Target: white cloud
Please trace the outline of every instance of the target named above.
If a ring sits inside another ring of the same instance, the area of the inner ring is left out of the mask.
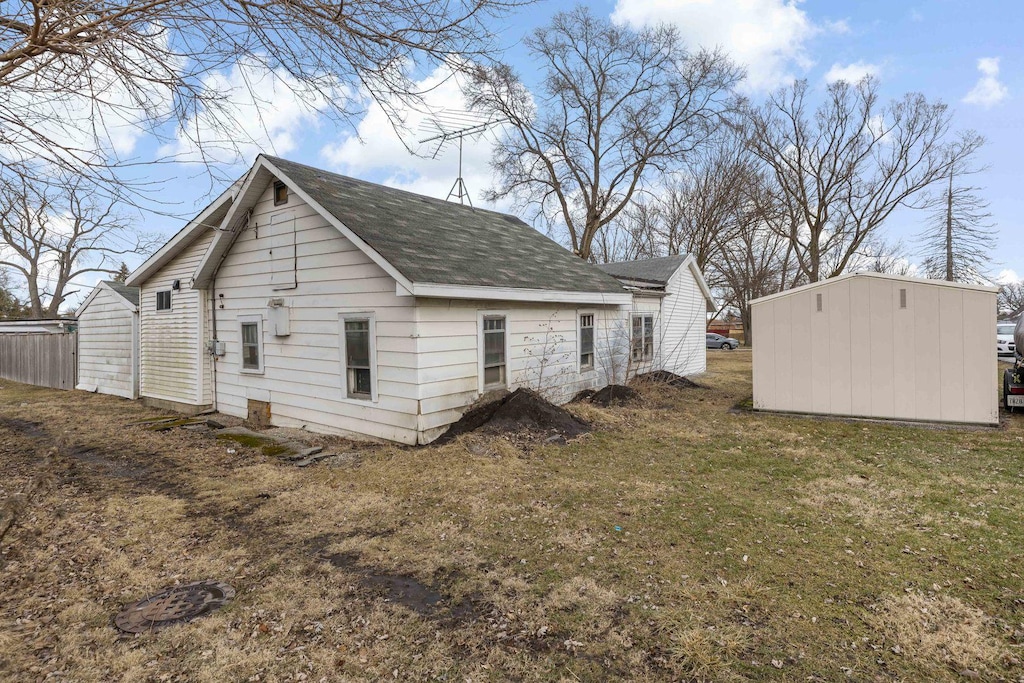
[[[1012,269],[1002,269],[995,278],[995,283],[999,285],[1019,282],[1021,279],[1017,272]]]
[[[322,94],[302,86],[284,71],[273,71],[254,61],[245,61],[234,64],[230,70],[213,72],[203,80],[205,95],[216,95],[220,106],[202,109],[177,131],[175,142],[161,148],[160,153],[183,162],[208,161],[225,164],[248,163],[261,151],[283,156],[296,149],[301,134],[317,127],[320,113],[328,104]],[[346,97],[345,91],[338,87],[336,97]]]
[[[1000,65],[998,56],[978,59],[977,68],[982,74],[972,90],[961,100],[967,104],[974,104],[986,107],[994,106],[1003,100],[1008,96],[1008,89],[998,79]]]
[[[419,143],[436,133],[423,126],[432,118],[469,109],[458,83],[448,67],[440,66],[414,86],[418,91],[426,93],[423,111],[406,107],[401,109],[402,129],[400,135],[379,104],[371,103],[364,118],[358,124],[356,133],[325,145],[320,154],[334,170],[351,176],[377,180],[386,185],[445,199],[458,176],[458,143],[450,142],[432,159],[437,143]],[[474,206],[483,207],[482,194],[493,185],[490,163],[492,145],[499,128],[495,127],[482,135],[464,138],[463,145],[462,175]]]
[[[877,76],[881,70],[878,65],[862,61],[858,61],[847,65],[842,65],[838,63],[834,63],[825,75],[825,82],[830,83],[841,80],[851,83],[857,83],[867,76]]]
[[[747,69],[747,79],[744,86],[747,90],[760,91],[776,87],[794,78],[794,71],[806,72],[813,64],[805,45],[812,37],[824,31],[846,33],[850,29],[845,21],[828,22],[821,25],[815,24],[801,8],[798,0],[617,0],[612,20],[633,25],[653,24],[664,21],[674,24],[688,43],[708,48],[720,47]]]

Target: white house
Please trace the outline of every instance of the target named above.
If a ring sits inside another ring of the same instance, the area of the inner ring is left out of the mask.
[[[515,217],[437,200],[261,155],[249,171],[129,277],[128,284],[140,286],[141,336],[141,396],[185,409],[213,406],[225,413],[242,417],[259,410],[274,424],[342,434],[354,433],[407,443],[429,443],[485,391],[528,386],[561,403],[583,388],[597,388],[638,370],[631,356],[658,358],[654,334],[646,334],[642,315],[633,316],[634,295],[615,279],[573,255]]]
[[[650,326],[652,337],[657,341],[652,346],[652,356],[645,358],[634,353],[634,360],[639,362],[638,373],[654,369],[662,369],[684,376],[706,372],[706,344],[707,310],[714,310],[714,299],[700,269],[691,255],[676,255],[667,257],[599,264],[599,268],[619,280],[633,295],[634,325]]]
[[[138,289],[113,281],[100,281],[78,309],[78,370],[77,389],[115,395],[133,399],[139,397],[138,372],[139,344]]]
[[[872,273],[854,273],[825,280],[752,301],[754,408],[765,410],[911,420],[998,424],[998,399],[995,344],[996,288]]]

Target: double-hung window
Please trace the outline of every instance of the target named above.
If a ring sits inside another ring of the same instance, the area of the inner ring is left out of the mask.
[[[595,318],[594,314],[581,314],[579,317],[579,365],[580,371],[585,371],[594,369],[594,320]]]
[[[645,362],[653,359],[654,351],[654,316],[650,314],[644,315],[633,315],[632,320],[631,351],[631,359],[636,362]]]
[[[372,399],[373,391],[372,335],[371,326],[371,319],[366,317],[346,317],[344,323],[345,365],[347,394],[349,398]]]
[[[501,387],[507,385],[506,330],[506,317],[496,315],[484,315],[482,321],[483,353],[482,365],[483,379],[483,388],[488,389]]]
[[[263,353],[262,316],[239,316],[241,363],[241,371],[245,373],[263,373]]]
[[[156,294],[156,310],[171,310],[171,293],[170,289],[165,291],[158,291]]]

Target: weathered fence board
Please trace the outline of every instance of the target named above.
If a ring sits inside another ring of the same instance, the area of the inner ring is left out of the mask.
[[[38,386],[70,390],[75,388],[77,380],[77,333],[19,333],[17,334],[0,334],[0,377],[10,380]]]

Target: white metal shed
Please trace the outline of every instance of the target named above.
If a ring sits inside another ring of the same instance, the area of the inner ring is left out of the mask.
[[[130,287],[114,281],[100,281],[78,310],[78,378],[77,389],[115,395],[133,399],[138,398],[139,319],[138,308],[138,288]]]
[[[854,273],[814,283],[752,301],[754,409],[892,419],[991,424],[999,423],[995,337],[997,288],[872,273]]]

